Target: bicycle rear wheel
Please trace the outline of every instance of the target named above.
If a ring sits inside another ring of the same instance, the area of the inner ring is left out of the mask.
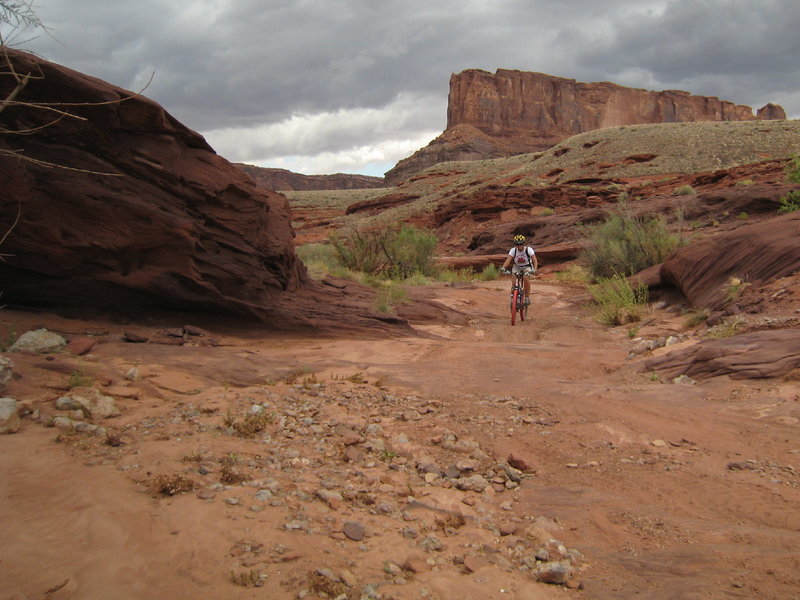
[[[519,290],[515,289],[512,294],[510,306],[511,310],[511,325],[514,326],[515,324],[516,316],[518,308],[519,296]]]

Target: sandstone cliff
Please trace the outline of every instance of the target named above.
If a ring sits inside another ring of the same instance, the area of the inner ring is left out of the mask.
[[[234,163],[252,178],[258,188],[279,191],[339,190],[380,188],[385,186],[384,178],[355,174],[345,174],[341,173],[321,175],[305,175],[284,169],[260,167],[242,163]]]
[[[679,90],[656,91],[624,87],[610,82],[584,83],[539,73],[500,69],[494,74],[472,68],[450,77],[447,129],[426,147],[400,162],[386,174],[386,183],[395,184],[438,162],[494,158],[544,150],[575,134],[596,129],[634,124],[709,121],[737,121],[759,119],[786,119],[785,113],[780,106],[768,104],[753,115],[752,108],[712,97],[698,96]]]
[[[14,88],[11,65],[16,73],[33,75],[14,102],[0,113],[5,134],[0,137],[0,238],[7,233],[0,249],[0,288],[3,303],[11,307],[68,312],[106,312],[132,319],[164,310],[242,317],[279,327],[340,325],[386,329],[388,319],[370,313],[362,301],[350,301],[342,291],[309,281],[304,267],[294,254],[290,212],[285,196],[257,188],[241,170],[217,155],[201,136],[178,122],[156,103],[105,82],[22,52],[8,50],[8,60],[0,62],[0,98],[7,98]],[[36,102],[67,111],[71,116],[60,117],[49,108],[36,108]],[[12,135],[7,132],[25,132],[29,135]]]

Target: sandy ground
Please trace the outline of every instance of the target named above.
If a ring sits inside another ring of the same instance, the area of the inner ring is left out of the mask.
[[[69,337],[91,333],[98,342],[86,356],[10,354],[19,376],[3,391],[32,410],[17,434],[0,436],[0,599],[361,598],[800,599],[800,386],[793,380],[732,381],[724,377],[688,385],[668,383],[641,369],[644,357],[628,358],[632,343],[627,328],[606,329],[572,301],[577,292],[566,285],[536,280],[531,318],[512,327],[505,313],[505,283],[435,287],[437,300],[470,316],[469,326],[415,324],[420,335],[398,339],[260,335],[255,331],[214,330],[183,345],[123,342],[123,330],[150,336],[155,328],[140,324],[87,323],[51,316],[2,311],[3,323],[20,333],[41,326]],[[58,413],[53,401],[70,391],[76,372],[115,401],[121,415],[96,421],[110,436],[45,426]],[[639,334],[652,337],[686,333],[679,313],[653,312]],[[566,559],[571,572],[566,585],[540,583],[534,573],[545,562]],[[270,416],[251,437],[236,429],[256,407]],[[525,463],[519,483],[507,478],[502,466],[511,455]],[[484,475],[486,488],[459,489],[452,468],[461,476]],[[173,496],[164,493],[167,480],[192,484]]]

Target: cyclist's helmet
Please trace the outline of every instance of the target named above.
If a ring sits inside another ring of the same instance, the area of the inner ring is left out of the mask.
[[[518,245],[524,244],[526,240],[525,236],[521,235],[515,235],[513,239],[514,243]]]

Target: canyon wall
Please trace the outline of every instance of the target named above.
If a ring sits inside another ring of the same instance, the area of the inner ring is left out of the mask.
[[[242,163],[233,163],[250,176],[258,188],[279,191],[339,190],[380,188],[385,186],[384,178],[355,174],[345,174],[341,173],[318,175],[307,175],[293,172],[285,169],[261,167]]]
[[[636,124],[711,121],[737,121],[759,119],[786,119],[786,114],[780,106],[768,104],[754,115],[750,107],[711,97],[694,95],[678,90],[656,91],[625,87],[610,82],[584,83],[540,73],[498,69],[494,74],[482,70],[472,69],[451,76],[446,130],[426,147],[400,162],[386,174],[387,183],[393,185],[438,162],[495,158],[544,150],[575,134],[602,128]]]

